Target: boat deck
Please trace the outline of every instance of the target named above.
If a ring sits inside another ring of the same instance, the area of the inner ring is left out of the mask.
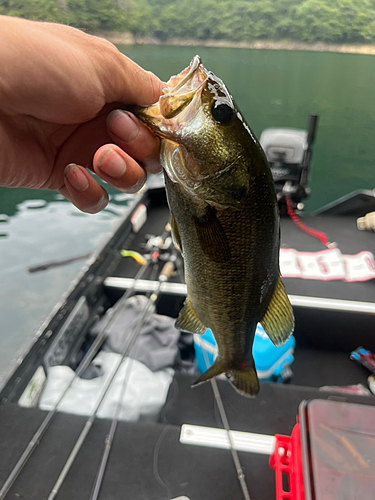
[[[217,380],[231,429],[269,435],[290,433],[296,421],[299,404],[306,399],[332,397],[369,405],[375,405],[375,396],[351,396],[321,391],[317,388],[324,385],[349,385],[361,383],[365,386],[369,371],[349,359],[350,351],[361,345],[375,352],[375,313],[370,308],[361,312],[345,309],[351,302],[375,304],[375,280],[361,283],[323,282],[289,278],[284,280],[288,293],[295,299],[296,331],[295,361],[292,366],[293,376],[290,384],[262,383],[259,395],[252,399],[239,396],[226,380]],[[182,424],[222,427],[210,383],[190,389],[195,377],[176,373],[158,422],[119,423],[99,499],[109,500],[123,498],[146,500],[172,499],[184,495],[191,500],[239,500],[243,497],[229,450],[180,444],[179,438]],[[85,423],[87,418],[58,413],[55,419],[6,497],[32,500],[46,500]],[[0,406],[0,488],[46,414],[41,410],[23,408],[3,400]],[[105,286],[107,277],[134,277],[139,267],[129,258],[110,261],[112,253],[108,248],[96,264],[98,271],[96,281],[90,269],[50,325],[55,325],[59,314],[66,318],[77,300],[77,289],[85,290],[92,316],[113,304],[123,293],[124,289]],[[111,422],[97,419],[57,496],[57,500],[89,499]],[[354,254],[364,250],[373,250],[375,234],[356,231],[354,217],[321,216],[304,218],[305,223],[327,233],[330,240],[337,242],[342,253]],[[274,471],[268,466],[268,455],[239,452],[240,460],[245,472],[251,500],[269,500],[275,496]],[[123,236],[116,238],[116,248],[139,250],[145,234],[161,234],[168,219],[165,195],[158,193],[148,199],[148,218],[140,233],[135,234],[125,227]],[[29,359],[35,360],[33,370],[20,367],[2,393],[13,401],[23,391],[28,373],[33,373],[62,327],[58,326],[48,338],[44,333],[39,337],[45,344],[34,347]],[[320,243],[299,230],[289,219],[282,219],[282,243],[301,251],[319,251],[325,249]],[[158,312],[176,317],[184,299],[183,295],[164,295],[158,304]],[[321,302],[308,301],[310,297],[322,299],[339,299],[344,301],[342,309],[327,307]],[[181,277],[175,276],[172,281],[179,284]]]
[[[212,497],[216,500],[241,499],[242,495],[229,450],[181,444],[179,440],[181,424],[221,427],[210,384],[205,384],[194,389],[189,388],[194,378],[184,375],[177,375],[172,383],[166,404],[161,416],[161,422],[119,423],[103,483],[100,498],[107,500],[129,499],[158,500],[170,499],[184,495],[191,500],[205,500]],[[226,409],[229,424],[232,430],[245,431],[270,435],[290,433],[294,424],[299,405],[302,400],[312,398],[327,398],[330,394],[320,392],[316,389],[284,385],[264,384],[257,398],[242,398],[224,381],[219,380],[218,384]],[[9,498],[40,500],[47,498],[85,422],[83,417],[59,414],[9,493]],[[4,481],[46,413],[36,409],[24,409],[12,404],[0,407],[0,484]],[[104,441],[110,426],[110,420],[96,420],[94,425],[57,497],[62,500],[85,499],[89,497],[104,447]],[[268,465],[269,455],[239,452],[239,457],[245,473],[251,500],[266,500],[274,498],[275,487],[274,472]],[[373,398],[351,396],[348,400],[362,404],[374,404]]]

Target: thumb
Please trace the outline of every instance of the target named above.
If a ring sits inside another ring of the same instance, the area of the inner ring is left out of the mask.
[[[159,98],[165,86],[158,77],[151,72],[144,69],[120,52],[114,45],[106,41],[108,51],[104,60],[101,58],[96,58],[96,66],[98,77],[101,79],[105,95],[106,103],[121,102],[125,104],[140,105],[147,105],[155,103]]]

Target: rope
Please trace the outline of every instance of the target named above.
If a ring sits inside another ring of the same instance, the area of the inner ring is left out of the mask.
[[[285,198],[287,210],[288,215],[291,219],[296,225],[299,229],[313,237],[318,239],[322,244],[328,248],[332,247],[329,242],[326,234],[322,232],[309,227],[303,223],[299,217],[295,212],[292,205],[292,201],[290,197]]]

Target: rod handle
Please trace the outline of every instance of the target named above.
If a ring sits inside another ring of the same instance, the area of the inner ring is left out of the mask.
[[[173,276],[175,267],[173,262],[169,261],[163,266],[163,267],[159,277],[160,282],[161,281],[167,281],[169,278]]]

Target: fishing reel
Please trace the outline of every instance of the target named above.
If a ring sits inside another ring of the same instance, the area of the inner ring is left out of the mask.
[[[146,234],[145,236],[146,242],[139,245],[147,251],[149,251],[156,248],[160,250],[170,250],[171,247],[173,243],[172,238],[170,234],[164,238],[163,239],[163,235],[158,235]]]

